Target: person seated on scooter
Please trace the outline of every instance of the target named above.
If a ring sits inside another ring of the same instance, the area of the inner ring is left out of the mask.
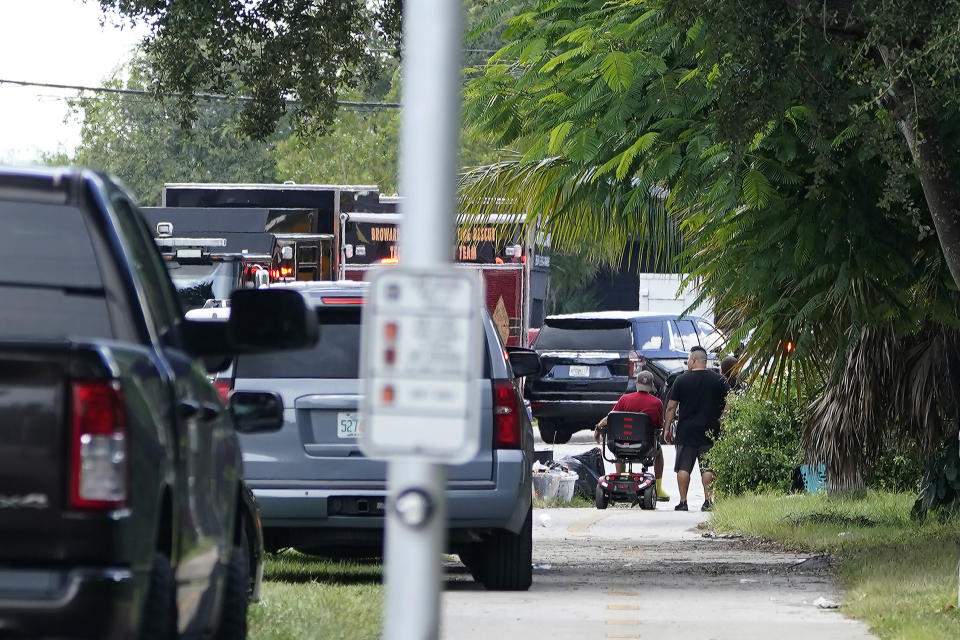
[[[663,403],[655,394],[655,384],[653,375],[647,371],[640,371],[636,378],[636,392],[623,394],[611,411],[639,412],[649,416],[655,429],[663,429]],[[671,497],[662,489],[662,476],[664,464],[662,449],[658,449],[654,465],[658,501],[668,501]],[[607,425],[607,416],[596,425],[594,433],[595,440],[599,442],[602,429]],[[617,473],[623,473],[625,469],[625,464],[618,461],[615,465]]]

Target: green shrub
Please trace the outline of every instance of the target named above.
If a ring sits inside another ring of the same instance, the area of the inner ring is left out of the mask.
[[[791,488],[794,467],[802,463],[803,457],[800,448],[800,440],[803,430],[803,403],[798,398],[778,399],[767,397],[756,391],[751,390],[730,397],[731,407],[724,419],[722,435],[710,452],[711,466],[716,473],[715,486],[720,494],[733,495],[748,492],[773,491],[788,492]]]
[[[734,495],[749,492],[775,491],[786,492],[791,489],[794,468],[803,463],[804,457],[800,445],[804,424],[804,408],[806,399],[793,398],[789,399],[766,396],[754,389],[731,397],[731,408],[724,420],[723,432],[710,454],[711,465],[716,472],[716,487],[721,494]],[[888,447],[880,457],[870,462],[865,477],[866,487],[882,491],[918,492],[924,476],[924,465],[920,458],[916,442],[906,442],[894,447]]]
[[[882,491],[916,493],[920,491],[925,469],[918,450],[918,445],[914,442],[908,442],[895,447],[888,447],[880,457],[872,462],[865,479],[868,488]]]

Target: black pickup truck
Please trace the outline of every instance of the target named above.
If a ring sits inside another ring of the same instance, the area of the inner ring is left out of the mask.
[[[244,637],[254,535],[260,527],[245,499],[237,431],[255,432],[280,428],[282,416],[280,400],[268,394],[234,394],[227,407],[205,375],[204,361],[229,363],[229,355],[278,348],[301,348],[316,341],[316,319],[297,292],[242,290],[234,293],[230,323],[203,323],[184,319],[178,299],[151,235],[131,198],[109,178],[83,169],[0,169],[0,513],[0,637],[111,638]]]

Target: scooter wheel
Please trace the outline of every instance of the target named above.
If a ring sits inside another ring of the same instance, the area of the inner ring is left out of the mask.
[[[606,509],[609,503],[609,500],[607,495],[601,486],[598,484],[595,491],[595,504],[598,509]]]
[[[641,508],[647,510],[652,510],[656,508],[656,490],[655,485],[652,484],[643,491]]]

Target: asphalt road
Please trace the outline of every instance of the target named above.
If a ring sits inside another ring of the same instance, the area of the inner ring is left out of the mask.
[[[659,503],[656,512],[618,506],[603,511],[583,508],[557,508],[534,511],[534,582],[529,592],[487,592],[474,583],[460,563],[448,562],[446,587],[442,597],[442,637],[451,640],[514,638],[578,640],[617,638],[688,638],[692,640],[728,639],[827,640],[871,638],[865,626],[844,617],[839,609],[822,609],[814,603],[820,598],[839,603],[840,596],[827,576],[823,560],[762,549],[739,539],[704,537],[698,525],[710,516],[698,511],[704,495],[696,480],[688,498],[692,511],[675,513],[673,507],[678,500],[673,464],[673,447],[666,447],[665,489],[674,496],[670,503]],[[584,451],[594,446],[589,432],[579,432],[570,444],[555,447],[555,458]]]

